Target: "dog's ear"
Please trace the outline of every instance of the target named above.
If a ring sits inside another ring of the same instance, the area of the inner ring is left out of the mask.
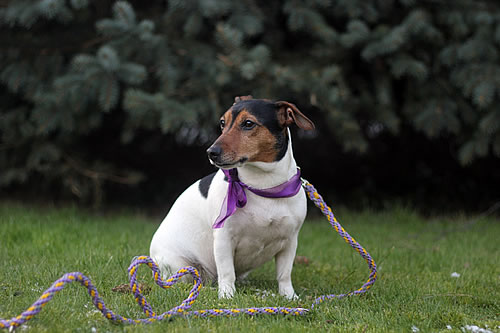
[[[275,103],[278,109],[278,118],[280,123],[283,127],[287,127],[294,123],[300,128],[306,130],[313,130],[315,127],[314,123],[301,112],[299,110],[294,104],[284,101],[279,101]]]
[[[250,100],[254,98],[250,95],[245,95],[247,96],[237,96],[235,97],[233,105],[241,101],[246,100]]]

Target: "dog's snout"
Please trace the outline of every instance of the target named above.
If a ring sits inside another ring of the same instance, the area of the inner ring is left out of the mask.
[[[221,155],[222,153],[222,149],[221,147],[217,145],[214,145],[207,149],[207,153],[209,158],[214,161],[218,159]]]

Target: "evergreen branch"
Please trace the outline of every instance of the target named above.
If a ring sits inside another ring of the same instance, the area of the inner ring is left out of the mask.
[[[103,43],[108,42],[113,38],[110,36],[98,36],[100,37],[93,38],[82,43],[81,45],[81,49],[85,50],[91,48],[96,45],[105,44]]]
[[[221,54],[217,54],[217,58],[223,62],[226,66],[231,67],[235,65],[233,61],[227,56]]]
[[[101,183],[116,176],[127,178],[115,160],[101,166],[86,135],[96,136],[100,133],[120,133],[128,138],[129,148],[140,151],[143,135],[166,133],[180,137],[211,131],[209,123],[241,89],[258,96],[289,99],[309,110],[326,131],[331,130],[347,150],[375,149],[377,142],[367,129],[372,123],[407,143],[421,145],[419,140],[452,146],[453,163],[476,160],[485,156],[496,158],[500,153],[500,117],[494,114],[499,100],[500,6],[491,0],[442,0],[358,1],[340,0],[265,2],[245,0],[239,2],[206,0],[195,2],[178,0],[144,6],[131,1],[100,1],[87,6],[88,0],[0,0],[0,24],[5,28],[0,37],[1,86],[7,87],[0,97],[6,107],[22,105],[26,111],[8,119],[0,115],[0,131],[6,142],[0,142],[1,162],[8,168],[16,167],[14,160],[23,161],[27,151],[37,151],[36,141],[42,138],[56,147],[82,145],[89,150],[89,161],[72,159],[76,166],[64,159],[49,162],[39,157],[41,167],[54,167],[54,173],[66,165],[76,182],[83,181],[86,196],[92,181],[96,188],[95,196],[100,198]],[[420,135],[416,138],[399,133],[398,128],[404,126]],[[19,152],[6,151],[15,140],[25,143]],[[112,110],[121,120],[116,122],[101,110]],[[67,182],[43,175],[45,183]],[[429,155],[415,157],[416,162],[426,161]],[[377,140],[385,144],[391,140],[380,135]],[[21,171],[27,174],[35,169],[27,165]],[[150,150],[161,149],[154,140]],[[46,5],[42,12],[37,8],[41,1]],[[59,8],[51,8],[50,3],[56,3]]]
[[[17,149],[25,144],[25,143],[29,141],[25,138],[23,138],[23,140],[15,142],[16,143],[1,143],[0,146],[0,151],[3,151],[13,149]]]
[[[63,155],[66,163],[70,168],[76,171],[80,174],[84,176],[93,180],[105,180],[120,184],[129,185],[135,185],[143,181],[144,177],[141,173],[132,173],[132,172],[125,176],[122,176],[102,171],[94,170],[86,167],[77,162],[77,161],[68,155],[69,154],[64,153]]]
[[[72,53],[75,51],[90,49],[95,46],[112,40],[112,36],[101,36],[82,41],[75,42],[74,33],[73,31],[69,37],[64,33],[56,36],[52,35],[48,38],[38,38],[34,39],[31,34],[27,36],[23,34],[4,34],[1,36],[2,40],[2,49],[21,50],[24,52],[31,51],[31,54],[38,55],[47,55],[59,52],[67,52]]]
[[[468,102],[463,96],[462,94],[457,93],[456,89],[452,88],[449,82],[446,81],[441,78],[436,78],[435,82],[445,90],[451,98],[458,102],[462,106],[468,110],[469,112],[473,113],[477,112],[475,110]]]
[[[498,2],[494,1],[460,1],[438,0],[420,0],[419,3],[429,6],[429,5],[438,6],[441,8],[446,8],[446,10],[451,9],[459,9],[466,12],[473,10],[482,10],[489,11],[493,12],[499,9]]]

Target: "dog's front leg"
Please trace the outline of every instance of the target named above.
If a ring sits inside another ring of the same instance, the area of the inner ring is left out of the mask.
[[[218,279],[218,292],[219,298],[232,298],[235,291],[235,274],[233,254],[233,247],[230,234],[224,230],[216,230],[214,233],[214,255],[216,264]]]
[[[279,289],[279,293],[289,299],[296,299],[299,297],[295,294],[291,279],[291,274],[297,246],[297,236],[294,236],[287,244],[275,257],[276,269],[278,285]]]

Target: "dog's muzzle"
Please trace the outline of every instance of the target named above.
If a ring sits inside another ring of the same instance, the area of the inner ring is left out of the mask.
[[[221,164],[222,148],[219,146],[217,145],[213,145],[207,149],[207,154],[210,161],[214,164]]]
[[[228,156],[225,156],[222,148],[218,145],[213,145],[207,149],[207,153],[210,163],[215,166],[219,168],[225,169],[229,169],[241,166],[248,161],[248,157],[242,157],[238,159],[234,160],[232,159],[228,159]]]

